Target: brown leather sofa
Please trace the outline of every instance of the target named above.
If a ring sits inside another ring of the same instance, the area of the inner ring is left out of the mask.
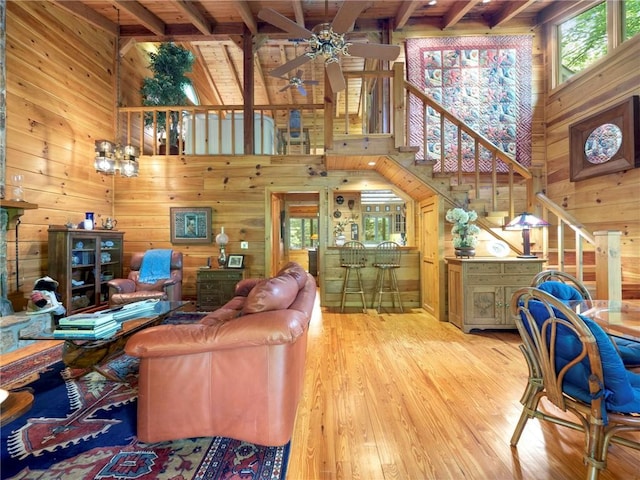
[[[196,324],[155,326],[137,333],[126,343],[125,352],[140,359],[137,436],[141,441],[152,442],[204,436],[222,436],[269,446],[283,445],[290,440],[303,384],[308,329],[316,296],[316,281],[300,265],[290,262],[272,279],[244,279],[236,285],[236,296],[221,308],[209,314]]]
[[[127,279],[115,279],[108,281],[109,293],[109,305],[113,307],[133,302],[151,299],[175,301],[180,301],[182,296],[183,257],[182,252],[172,251],[170,265],[170,278],[159,280],[152,284],[142,283],[139,281],[142,262],[145,252],[137,252],[133,253],[130,264],[130,271]]]

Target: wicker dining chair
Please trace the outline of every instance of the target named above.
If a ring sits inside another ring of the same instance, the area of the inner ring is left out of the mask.
[[[588,290],[579,280],[567,273],[555,270],[547,270],[541,272],[534,277],[531,286],[539,288],[549,293],[561,301],[570,301],[583,300],[586,308],[588,308],[593,305],[593,300]],[[640,369],[640,342],[630,339],[614,335],[609,335],[614,345],[622,359],[626,368]]]
[[[584,300],[592,301],[592,296],[587,288],[583,283],[573,276],[565,272],[557,270],[545,270],[538,273],[533,279],[531,283],[531,287],[538,287],[541,283],[549,281],[555,281],[564,283],[572,286],[578,290]]]
[[[531,418],[536,418],[581,431],[585,434],[584,460],[587,466],[586,480],[596,480],[601,470],[606,469],[606,457],[610,442],[640,450],[640,443],[634,436],[640,429],[640,375],[626,370],[610,339],[597,323],[577,314],[561,301],[542,290],[532,287],[526,287],[516,291],[512,296],[511,307],[523,343],[520,347],[529,368],[529,379],[521,400],[523,410],[512,437],[511,445],[516,447],[527,422]],[[563,412],[569,412],[576,416],[578,421],[574,421],[539,408],[540,400],[544,397]]]

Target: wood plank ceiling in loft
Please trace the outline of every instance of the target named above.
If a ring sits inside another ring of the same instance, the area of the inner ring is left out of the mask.
[[[282,89],[288,85],[288,81],[268,75],[273,69],[304,53],[305,45],[288,37],[285,32],[257,18],[261,9],[270,8],[307,29],[332,20],[343,2],[320,0],[263,1],[253,0],[206,0],[194,1],[172,0],[115,0],[109,1],[89,0],[77,1],[57,0],[57,4],[101,29],[120,36],[121,50],[129,48],[133,42],[175,41],[191,49],[206,73],[195,80],[197,91],[212,104],[239,105],[244,104],[242,39],[244,31],[253,35],[254,64],[254,105],[275,105],[324,103],[324,64],[319,58],[300,66],[303,80],[319,80],[319,85],[305,86],[308,95],[303,95],[295,88]],[[372,0],[356,20],[352,33],[348,34],[348,41],[382,43],[394,30],[406,36],[425,36],[430,31],[440,36],[448,30],[458,30],[465,25],[489,27],[499,33],[500,29],[515,25],[533,26],[551,21],[562,13],[584,7],[593,1],[521,0],[447,0],[427,1]],[[341,65],[344,72],[381,69],[376,60],[343,56]],[[348,82],[350,107],[360,104],[360,82]]]

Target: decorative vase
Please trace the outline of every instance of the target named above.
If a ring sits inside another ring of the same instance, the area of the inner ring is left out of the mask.
[[[342,246],[344,245],[346,241],[346,237],[343,235],[337,235],[335,239],[335,245],[338,246]]]
[[[94,213],[92,212],[86,212],[85,214],[84,227],[85,230],[93,230],[94,226]]]
[[[475,248],[473,247],[456,247],[455,250],[455,256],[461,258],[467,258],[474,257],[475,255]]]

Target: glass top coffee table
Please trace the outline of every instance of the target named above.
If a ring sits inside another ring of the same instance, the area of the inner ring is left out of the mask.
[[[152,310],[148,308],[138,314],[132,311],[130,317],[122,320],[120,329],[108,338],[92,340],[79,338],[74,338],[72,334],[67,337],[54,336],[52,331],[45,331],[20,337],[25,340],[59,340],[64,341],[62,360],[66,366],[76,369],[94,370],[106,377],[119,382],[123,379],[114,378],[99,367],[124,351],[125,344],[133,334],[146,328],[160,324],[168,315],[178,310],[189,303],[184,301],[175,302],[163,301],[158,301],[153,304]]]

